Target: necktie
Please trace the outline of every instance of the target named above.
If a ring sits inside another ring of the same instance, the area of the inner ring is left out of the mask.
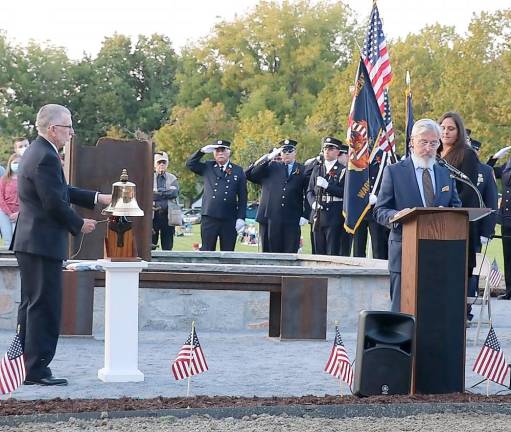
[[[430,207],[433,206],[434,200],[434,193],[432,181],[429,169],[423,169],[423,173],[422,177],[424,197],[425,201],[426,207]]]

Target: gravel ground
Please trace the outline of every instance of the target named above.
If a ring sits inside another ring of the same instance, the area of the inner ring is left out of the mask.
[[[341,431],[345,432],[354,431],[468,431],[487,431],[490,421],[492,432],[509,431],[510,427],[511,416],[499,414],[424,414],[400,418],[376,418],[372,417],[341,419],[312,418],[307,416],[299,417],[291,417],[286,415],[272,416],[266,414],[247,416],[241,419],[227,418],[219,421],[208,416],[194,416],[184,419],[179,419],[175,417],[145,418],[105,419],[87,421],[71,418],[68,422],[51,423],[21,424],[17,426],[0,428],[0,430],[6,432],[23,430],[25,432],[38,431],[61,431],[72,432],[95,431],[135,431],[148,430],[156,432],[161,431],[186,432],[203,431],[220,431],[233,432],[256,431],[260,432],[267,431],[277,432],[284,431],[302,431],[317,432]]]

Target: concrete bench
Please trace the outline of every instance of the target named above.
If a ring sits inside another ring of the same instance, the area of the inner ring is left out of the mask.
[[[140,288],[176,289],[187,290],[220,290],[243,291],[266,291],[270,293],[269,312],[269,336],[284,339],[326,339],[327,295],[328,278],[322,277],[286,276],[261,274],[184,273],[158,271],[142,271],[140,275]],[[94,286],[99,287],[105,287],[105,273],[97,271],[94,276]]]

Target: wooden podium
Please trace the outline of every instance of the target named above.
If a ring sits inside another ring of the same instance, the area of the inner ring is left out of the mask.
[[[412,393],[431,394],[464,392],[465,376],[465,348],[467,271],[469,221],[475,221],[491,213],[491,209],[481,208],[434,208],[425,207],[410,209],[401,213],[390,221],[402,223],[401,312],[416,316],[415,349],[412,372]]]

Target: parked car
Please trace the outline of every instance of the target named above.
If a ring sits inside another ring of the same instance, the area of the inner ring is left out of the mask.
[[[184,209],[183,212],[183,223],[186,224],[200,224],[201,220],[201,209],[199,208],[194,208],[192,209]]]

